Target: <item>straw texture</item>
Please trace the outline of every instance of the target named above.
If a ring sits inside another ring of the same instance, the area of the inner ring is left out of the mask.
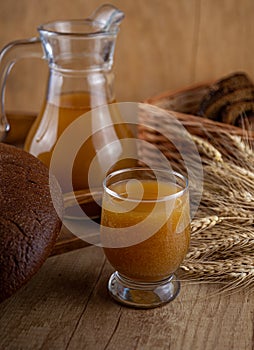
[[[144,161],[153,159],[155,163],[158,156],[156,149],[163,153],[174,169],[179,170],[186,173],[186,163],[181,155],[183,150],[191,161],[193,169],[195,169],[195,163],[202,162],[203,175],[203,189],[200,203],[191,224],[191,245],[185,260],[180,267],[180,278],[191,281],[219,282],[223,284],[223,289],[230,291],[240,288],[250,288],[254,286],[254,167],[253,132],[192,115],[185,112],[195,113],[202,94],[208,90],[206,84],[172,94],[164,94],[146,101],[153,105],[161,107],[156,110],[146,105],[140,114],[139,138],[146,141],[139,151]],[[191,140],[195,144],[200,160],[192,149],[186,150],[186,139]],[[174,119],[178,120],[185,129],[185,133],[173,126],[173,133],[171,124]],[[176,147],[177,141],[182,138],[181,147]]]

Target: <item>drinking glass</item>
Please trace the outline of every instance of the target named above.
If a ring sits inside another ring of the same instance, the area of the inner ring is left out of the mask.
[[[190,215],[188,181],[182,174],[168,170],[138,167],[119,170],[108,175],[104,181],[103,186],[102,214],[101,219],[101,240],[106,257],[116,271],[111,276],[108,283],[108,289],[111,296],[117,301],[129,306],[143,308],[150,308],[162,305],[174,299],[179,294],[180,283],[174,274],[186,255],[188,249],[190,237]]]

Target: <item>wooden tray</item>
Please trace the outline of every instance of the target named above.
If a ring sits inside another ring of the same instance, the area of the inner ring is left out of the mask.
[[[77,237],[69,231],[64,226],[61,231],[58,239],[51,254],[53,257],[53,255],[57,255],[70,251],[77,249],[78,249],[89,246],[89,243],[86,242]]]

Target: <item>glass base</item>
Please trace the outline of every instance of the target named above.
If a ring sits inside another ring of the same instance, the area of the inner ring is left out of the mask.
[[[117,301],[125,305],[130,307],[141,308],[152,308],[160,306],[169,302],[173,300],[178,294],[180,290],[180,282],[176,278],[174,274],[169,277],[160,281],[148,283],[144,282],[137,282],[126,278],[121,275],[116,271],[111,276],[108,283],[108,289],[111,296]]]

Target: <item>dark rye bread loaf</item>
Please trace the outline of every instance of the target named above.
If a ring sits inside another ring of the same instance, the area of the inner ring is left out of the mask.
[[[244,117],[253,112],[254,92],[254,84],[246,74],[241,72],[236,72],[217,81],[211,85],[208,93],[203,98],[200,104],[200,108],[199,115],[213,120],[235,125],[238,125],[238,119]]]
[[[33,156],[20,149],[4,144],[0,143],[0,302],[13,294],[31,278],[39,269],[50,253],[53,247],[61,228],[61,220],[57,214],[61,215],[63,206],[61,191],[55,179],[50,175],[50,188],[49,185],[49,173],[48,168]],[[51,192],[54,193],[54,206],[51,197]]]
[[[239,101],[233,103],[226,106],[221,110],[221,114],[222,120],[225,124],[226,123],[234,125],[239,126],[247,122],[251,123],[253,119],[254,115],[254,98],[253,100]]]

